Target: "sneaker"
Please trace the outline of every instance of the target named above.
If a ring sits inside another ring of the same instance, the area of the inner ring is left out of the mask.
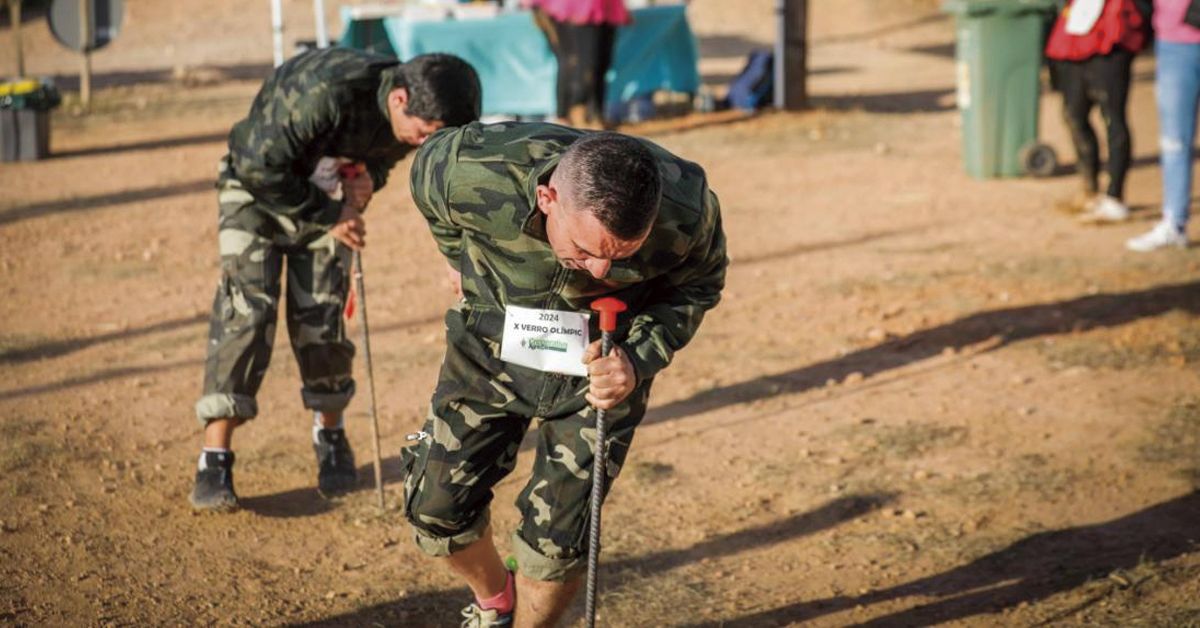
[[[357,479],[354,455],[343,429],[317,429],[314,450],[319,464],[318,480],[318,490],[324,497],[332,497],[349,491],[355,487]]]
[[[1165,221],[1159,223],[1151,230],[1139,236],[1127,240],[1126,248],[1133,251],[1146,252],[1168,247],[1173,247],[1182,249],[1187,248],[1188,242],[1186,234]]]
[[[1127,220],[1130,214],[1129,208],[1119,200],[1113,197],[1101,194],[1085,206],[1085,212],[1078,217],[1081,222],[1093,224],[1111,222],[1121,222]]]
[[[190,496],[190,502],[196,510],[215,512],[229,512],[238,509],[238,499],[234,491],[232,470],[235,459],[234,452],[220,452],[204,451],[202,460],[196,473],[194,488]]]
[[[477,604],[473,603],[462,610],[463,620],[461,624],[461,628],[478,628],[501,627],[512,626],[513,612],[503,613],[493,609],[482,609]]]

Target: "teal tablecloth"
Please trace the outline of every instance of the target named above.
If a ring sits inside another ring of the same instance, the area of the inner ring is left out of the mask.
[[[557,64],[542,32],[536,27],[529,11],[503,13],[494,18],[438,21],[409,21],[396,17],[366,20],[351,20],[348,8],[343,7],[342,14],[345,27],[340,45],[395,55],[404,60],[423,53],[441,52],[456,54],[471,63],[479,73],[483,87],[483,109],[485,114],[533,115],[553,115],[555,111],[555,87]],[[643,8],[633,11],[634,24],[618,29],[613,66],[609,73],[607,98],[610,105],[661,90],[694,94],[700,85],[697,47],[682,5]]]

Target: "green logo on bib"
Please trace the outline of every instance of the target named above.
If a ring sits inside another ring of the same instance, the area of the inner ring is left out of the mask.
[[[528,348],[531,350],[546,350],[567,353],[567,343],[560,341],[545,339],[530,339],[528,342]]]

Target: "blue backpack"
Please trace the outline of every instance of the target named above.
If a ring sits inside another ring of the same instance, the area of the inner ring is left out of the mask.
[[[767,50],[757,50],[750,53],[745,66],[730,83],[726,101],[729,106],[748,111],[753,111],[771,104],[774,87],[774,74],[773,70],[774,60],[773,53]]]

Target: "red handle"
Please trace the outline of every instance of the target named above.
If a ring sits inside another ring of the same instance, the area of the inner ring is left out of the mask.
[[[626,304],[619,299],[612,297],[606,297],[595,300],[591,304],[591,309],[600,313],[600,320],[599,327],[602,332],[612,332],[616,330],[617,324],[617,314],[626,310],[627,308]]]

